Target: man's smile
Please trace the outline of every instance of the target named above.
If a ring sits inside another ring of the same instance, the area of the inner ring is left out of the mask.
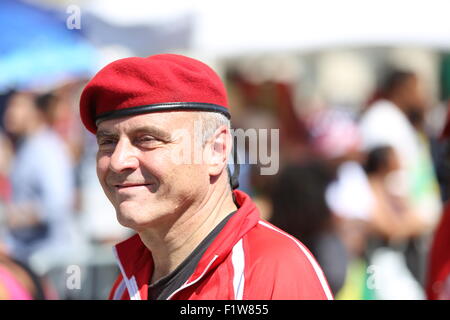
[[[113,186],[117,189],[115,190],[131,190],[136,188],[145,187],[149,187],[153,184],[147,183],[124,183],[122,184],[116,184]]]

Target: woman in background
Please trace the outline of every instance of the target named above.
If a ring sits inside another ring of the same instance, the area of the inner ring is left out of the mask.
[[[270,221],[276,226],[285,230],[300,240],[309,248],[321,266],[334,294],[338,292],[344,284],[347,266],[347,252],[335,229],[335,222],[325,200],[325,191],[332,178],[328,168],[319,162],[310,162],[305,164],[291,165],[284,168],[280,174],[272,195],[273,212]]]

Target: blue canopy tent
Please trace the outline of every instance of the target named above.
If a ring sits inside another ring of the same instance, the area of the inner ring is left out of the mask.
[[[81,30],[67,28],[66,23],[69,14],[39,7],[17,0],[1,0],[0,5],[0,92],[11,88],[26,89],[31,89],[38,86],[50,86],[68,78],[88,76],[96,69],[96,50],[84,38]]]

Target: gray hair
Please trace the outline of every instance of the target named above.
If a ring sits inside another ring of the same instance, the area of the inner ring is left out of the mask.
[[[231,131],[231,123],[229,119],[221,113],[213,112],[199,112],[199,119],[202,123],[202,133],[201,139],[203,147],[218,128],[222,126],[226,126]]]
[[[202,146],[204,147],[209,139],[213,136],[214,132],[221,126],[225,126],[231,131],[231,121],[227,117],[220,113],[214,112],[199,112],[199,117],[197,118],[201,121],[202,127],[201,137],[197,137],[202,140]],[[231,192],[232,189],[232,183],[230,179],[230,173],[229,168],[226,171],[229,181],[228,187]]]

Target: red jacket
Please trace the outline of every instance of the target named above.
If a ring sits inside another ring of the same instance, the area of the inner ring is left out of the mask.
[[[230,219],[208,248],[200,260],[195,270],[186,283],[176,290],[169,298],[173,300],[207,300],[216,299],[220,300],[241,299],[263,300],[278,299],[334,299],[326,279],[320,267],[308,249],[298,240],[267,222],[260,219],[258,210],[248,195],[237,190],[234,192],[239,209]],[[145,247],[138,235],[134,236],[116,245],[114,250],[120,267],[121,272],[110,293],[110,299],[148,299],[148,283],[152,274],[153,264],[151,252]]]
[[[426,291],[428,299],[433,300],[446,300],[450,299],[450,248],[449,250],[450,242],[450,203],[447,203],[439,224],[435,232],[434,238],[429,257],[428,268],[428,272],[426,286]]]

